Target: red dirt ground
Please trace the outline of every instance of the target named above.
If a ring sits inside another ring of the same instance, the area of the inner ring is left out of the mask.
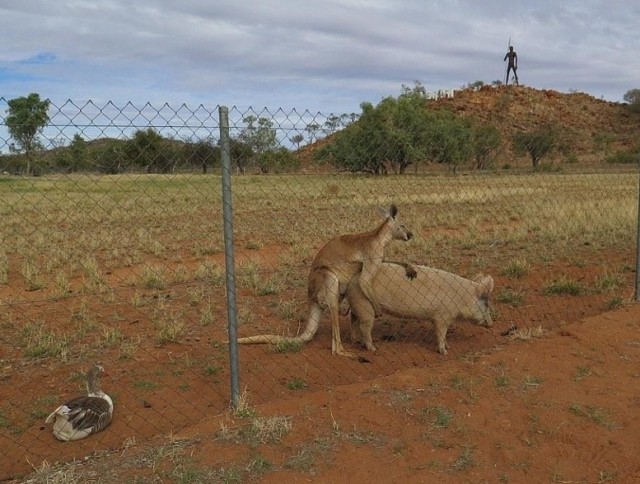
[[[418,323],[379,322],[373,330],[377,354],[360,351],[358,360],[331,356],[329,323],[325,320],[315,339],[297,353],[277,353],[265,346],[240,347],[241,385],[248,390],[249,405],[262,417],[288,416],[292,429],[278,442],[226,441],[219,432],[223,423],[229,431],[245,431],[253,419],[234,416],[228,409],[228,363],[221,328],[192,325],[180,343],[158,345],[152,339],[152,327],[124,304],[116,306],[122,331],[144,335],[133,361],[119,360],[116,349],[106,348],[102,356],[112,367],[102,384],[116,399],[116,413],[112,425],[100,434],[76,443],[57,443],[39,415],[33,416],[15,433],[11,427],[1,428],[0,478],[15,478],[42,464],[73,461],[72,472],[102,482],[218,482],[238,482],[229,477],[266,482],[624,482],[640,478],[640,425],[637,418],[640,402],[640,306],[630,303],[615,311],[603,312],[610,294],[587,293],[580,296],[544,296],[539,285],[555,272],[590,285],[602,268],[586,265],[571,266],[559,262],[535,269],[518,284],[529,289],[524,307],[495,304],[500,316],[490,331],[467,323],[457,324],[448,339],[452,350],[444,358],[436,353],[431,326]],[[59,383],[89,357],[61,366],[48,360],[20,362],[18,346],[13,353],[2,354],[2,399],[28,414],[41,396],[58,392],[60,400],[68,395],[68,383],[61,392]],[[630,250],[602,255],[608,267],[619,267],[633,259]],[[254,334],[272,315],[263,301],[264,311],[241,334]],[[531,331],[531,340],[515,339],[502,334],[513,324]],[[627,271],[622,291],[627,302],[631,298],[633,271]],[[68,317],[70,311],[45,300],[46,309],[33,307],[33,311],[56,311]],[[185,292],[174,288],[163,297],[179,300]],[[496,288],[516,283],[496,274]],[[569,307],[562,322],[554,318],[559,306]],[[349,349],[347,318],[343,318],[343,339]],[[150,381],[157,386],[145,389],[139,382]],[[203,365],[213,368],[210,375],[200,372]],[[269,469],[256,470],[256,461]],[[217,319],[224,320],[222,304]],[[101,313],[98,301],[94,313]]]
[[[224,412],[210,417],[175,434],[141,442],[117,443],[119,431],[130,417],[122,407],[103,441],[89,439],[72,444],[56,443],[60,451],[96,452],[95,456],[72,466],[76,475],[108,482],[150,482],[159,476],[172,483],[171,469],[188,464],[194,473],[212,469],[246,468],[259,457],[271,463],[273,468],[261,474],[251,474],[247,480],[273,482],[633,482],[640,478],[640,423],[637,417],[640,407],[640,306],[631,303],[624,308],[563,326],[528,340],[510,340],[456,357],[439,357],[437,362],[400,371],[384,377],[318,391],[294,392],[288,397],[253,407],[261,417],[289,416],[293,429],[277,443],[230,443],[220,438],[221,423],[232,429],[247,427],[249,421]],[[167,457],[151,465],[152,448],[161,449]],[[450,421],[438,420],[438,409],[448,412]],[[109,441],[114,452],[99,452]],[[345,366],[357,366],[362,364],[351,360]]]
[[[234,461],[248,462],[258,451],[276,464],[279,470],[265,475],[263,482],[630,482],[640,479],[640,424],[637,417],[640,406],[640,306],[631,306],[565,326],[528,341],[515,341],[455,359],[445,358],[427,367],[407,369],[383,378],[258,406],[259,415],[286,415],[292,417],[293,429],[278,445],[253,448],[210,441],[209,437],[220,428],[220,418],[214,418],[180,435],[202,439],[191,455],[199,466],[223,467]],[[311,472],[304,473],[282,468],[283,461],[324,438],[334,445],[317,459]],[[449,409],[453,417],[447,427],[439,426],[433,412],[434,406]]]

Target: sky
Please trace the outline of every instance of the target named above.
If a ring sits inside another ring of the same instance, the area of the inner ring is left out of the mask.
[[[506,64],[503,60],[510,40],[518,55],[520,83],[531,87],[568,92],[580,91],[610,101],[621,101],[628,90],[640,87],[640,2],[616,0],[511,0],[326,0],[313,2],[301,0],[20,0],[0,0],[0,98],[11,99],[35,92],[59,105],[67,100],[162,105],[223,105],[242,108],[295,109],[326,113],[359,113],[362,101],[377,104],[383,97],[400,95],[403,84],[412,87],[417,80],[429,91],[460,88],[478,80],[488,83],[505,78]]]

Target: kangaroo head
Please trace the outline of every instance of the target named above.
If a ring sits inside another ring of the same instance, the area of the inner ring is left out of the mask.
[[[494,287],[494,282],[491,276],[481,276],[475,278],[476,286],[476,294],[477,298],[472,309],[473,317],[480,326],[491,327],[493,324],[489,302],[489,297]]]
[[[381,208],[379,209],[382,216],[385,220],[385,224],[389,227],[392,239],[407,241],[411,239],[413,235],[406,227],[397,220],[397,216],[398,210],[396,204],[391,204],[388,210]]]

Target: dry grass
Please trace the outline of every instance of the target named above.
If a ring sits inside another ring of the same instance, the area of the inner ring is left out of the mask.
[[[156,332],[156,338],[159,344],[162,344],[170,342],[178,342],[185,330],[186,326],[181,315],[170,311],[166,312],[159,310],[154,325]]]
[[[24,355],[29,358],[56,357],[63,361],[67,359],[69,353],[68,336],[57,334],[47,329],[42,322],[26,324],[23,328],[22,333],[22,343]]]
[[[636,175],[623,174],[534,174],[451,177],[404,176],[383,178],[311,176],[240,177],[234,180],[235,231],[238,244],[256,251],[271,245],[289,246],[292,254],[297,254],[290,262],[283,258],[281,268],[307,258],[328,235],[360,231],[376,222],[375,207],[395,202],[400,208],[400,216],[413,231],[429,236],[412,244],[392,246],[393,256],[421,258],[425,251],[437,256],[432,264],[447,267],[446,252],[483,248],[478,260],[487,268],[498,268],[515,279],[528,272],[531,262],[553,245],[561,254],[575,237],[608,246],[631,240],[635,227]],[[10,285],[9,267],[21,267],[22,277],[31,291],[55,284],[61,267],[77,271],[65,273],[70,281],[80,269],[89,292],[104,289],[106,272],[146,262],[136,286],[162,289],[171,281],[207,279],[221,285],[223,269],[206,258],[223,249],[219,188],[213,177],[151,176],[93,177],[65,176],[10,182],[0,186],[1,206],[11,207],[4,220],[14,228],[6,239],[0,258],[0,283]],[[264,276],[262,269],[250,260],[238,264],[239,284],[268,295],[279,291],[279,280]],[[175,275],[166,273],[166,258],[181,254],[201,260],[194,273],[184,270]],[[526,250],[517,259],[497,261],[495,252],[485,249],[496,243],[526,243]],[[602,290],[615,285],[615,280],[600,280]],[[530,239],[535,233],[544,251]],[[29,192],[13,191],[18,185],[27,187]],[[59,295],[67,285],[58,279]]]
[[[377,177],[304,175],[270,176],[243,176],[234,178],[234,236],[237,250],[249,253],[236,261],[236,278],[239,288],[262,299],[259,305],[278,303],[275,316],[288,321],[295,319],[305,301],[307,265],[314,252],[331,235],[367,230],[378,221],[376,207],[397,203],[401,220],[417,235],[407,244],[394,243],[389,246],[388,259],[414,260],[458,273],[468,269],[520,280],[530,274],[534,268],[561,257],[572,258],[579,240],[582,260],[588,261],[588,250],[615,249],[633,244],[636,232],[637,178],[635,173],[510,174],[506,171],[488,174]],[[148,291],[188,291],[187,301],[198,313],[195,318],[207,326],[216,321],[211,307],[202,307],[225,282],[220,181],[217,176],[171,175],[74,176],[16,178],[0,185],[0,212],[11,231],[6,234],[0,254],[0,282],[6,302],[16,308],[41,296],[45,287],[50,298],[71,298],[81,292],[88,297],[117,298],[117,288],[130,288],[127,303],[144,315],[152,311]],[[618,271],[604,270],[594,285],[595,290],[606,293],[612,307],[620,305],[623,278]],[[585,288],[570,279],[555,279],[547,281],[546,294],[582,294]],[[519,307],[526,305],[527,291],[517,288],[509,292],[495,291],[500,302]],[[240,303],[239,320],[245,324],[255,321],[252,299]],[[256,251],[276,251],[277,259],[268,263],[252,258]],[[301,296],[290,300],[291,289]]]
[[[544,336],[544,330],[541,325],[537,325],[539,326],[516,329],[513,331],[509,332],[509,339],[525,340],[529,340],[535,338],[540,338]]]
[[[6,253],[0,249],[0,285],[4,285],[8,283],[9,262]]]

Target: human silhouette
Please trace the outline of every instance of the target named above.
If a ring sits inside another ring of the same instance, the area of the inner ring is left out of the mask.
[[[512,69],[514,76],[516,85],[520,85],[519,84],[517,73],[518,62],[517,61],[517,55],[514,50],[513,46],[509,46],[509,50],[506,54],[503,60],[504,61],[508,60],[508,64],[506,77],[505,84],[508,85],[510,72]]]

